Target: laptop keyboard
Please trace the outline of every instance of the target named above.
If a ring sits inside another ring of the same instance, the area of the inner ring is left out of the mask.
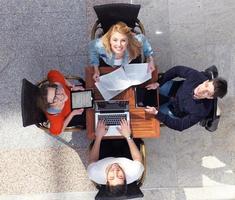
[[[113,125],[113,126],[121,124],[120,123],[121,119],[126,119],[127,121],[127,115],[125,114],[107,114],[103,115],[98,115],[98,120],[104,120],[107,126]]]

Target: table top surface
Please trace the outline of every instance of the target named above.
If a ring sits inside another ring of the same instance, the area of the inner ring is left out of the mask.
[[[140,107],[136,108],[135,97],[135,91],[134,87],[129,87],[129,88],[122,92],[120,94],[113,98],[113,99],[122,100],[128,100],[129,102],[130,119],[130,123],[132,135],[135,138],[156,138],[160,136],[160,124],[158,120],[156,119],[154,115],[148,114],[143,110],[145,109]],[[86,85],[86,89],[93,89],[94,95],[94,99],[97,100],[102,100],[103,98],[99,91],[98,90],[95,85],[95,83],[92,77],[94,72],[94,68],[92,67],[86,67],[85,69],[86,79],[85,77]],[[94,139],[95,137],[95,116],[94,109],[90,108],[86,110],[86,121],[87,135],[89,139]],[[143,87],[149,83],[157,81],[157,70],[155,70],[152,74],[152,79],[148,81],[141,85],[141,87]],[[104,74],[111,72],[115,69],[114,68],[108,67],[99,67],[101,75]],[[108,138],[112,138],[110,137],[105,137]]]

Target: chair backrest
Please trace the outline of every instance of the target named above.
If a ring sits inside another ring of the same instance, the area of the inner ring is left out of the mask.
[[[144,196],[142,192],[135,181],[134,183],[128,184],[126,193],[125,195],[114,197],[116,196],[109,196],[108,192],[107,194],[106,186],[102,185],[99,189],[99,190],[96,196],[95,195],[95,200],[122,200],[127,199],[140,198]]]
[[[94,6],[94,9],[98,18],[98,19],[94,25],[92,30],[91,39],[95,38],[96,31],[100,28],[103,30],[102,35],[107,32],[112,25],[117,23],[117,22],[121,21],[125,23],[130,27],[131,27],[134,32],[135,28],[139,28],[141,33],[145,34],[145,31],[143,26],[139,19],[137,18],[140,9],[140,5],[131,4],[125,3],[112,3],[114,4],[110,4],[98,5]]]
[[[101,24],[104,31],[105,32],[107,32],[111,26],[119,21],[121,21],[127,24],[129,27],[134,28],[136,23],[138,14],[140,9],[140,5],[129,4],[125,3],[116,3],[112,4],[107,4],[94,6],[94,9]]]
[[[207,117],[205,119],[201,120],[199,124],[204,127],[205,127],[205,129],[211,132],[215,132],[213,131],[217,130],[220,118],[220,114],[217,113],[218,107],[218,99],[216,98],[214,99],[213,100],[213,107],[211,111]],[[215,78],[218,77],[218,70],[216,66],[214,65],[213,65],[209,67],[204,71],[204,74],[209,78],[207,79],[211,80]]]
[[[23,126],[25,127],[30,125],[39,123],[47,121],[47,120],[44,114],[37,106],[37,97],[39,93],[39,88],[26,79],[23,79],[22,81],[21,100],[21,106],[22,116]]]
[[[218,108],[217,98],[215,99],[213,99],[213,107],[211,111],[207,117],[202,120],[201,120],[199,124],[204,127],[205,127],[205,129],[211,132],[213,132],[217,130],[220,118],[220,113],[217,112]]]
[[[213,65],[209,67],[205,70],[204,69],[204,74],[209,78],[207,79],[211,80],[217,77],[218,77],[218,70],[216,66],[214,65]]]
[[[102,159],[106,157],[125,157],[131,159],[132,159],[128,144],[126,140],[124,139],[114,139],[112,140],[102,140],[101,144],[100,149],[99,159]],[[104,200],[119,199],[117,200],[124,199],[130,199],[139,197],[139,198],[144,196],[140,189],[140,187],[143,181],[143,178],[140,183],[140,181],[136,181],[132,183],[127,185],[127,191],[125,195],[119,196],[118,197],[110,196],[109,193],[106,188],[106,185],[97,185],[97,188],[99,191],[94,199],[98,200]],[[144,162],[144,167],[145,165],[145,149],[143,149],[144,143],[142,139],[134,139],[135,142],[138,148],[141,152]]]

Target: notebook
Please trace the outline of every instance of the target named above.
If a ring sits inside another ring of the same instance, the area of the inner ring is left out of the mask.
[[[85,90],[83,91],[71,91],[71,108],[72,110],[82,108],[89,108],[93,107],[93,97],[92,90]]]
[[[117,129],[117,127],[120,127],[120,121],[122,118],[128,120],[126,121],[130,121],[129,106],[129,102],[124,100],[115,100],[105,101],[101,100],[99,101],[95,101],[94,106],[95,104],[95,127],[97,127],[97,124],[99,120],[104,119],[107,126],[109,127],[107,132],[105,136],[121,136],[120,132]]]

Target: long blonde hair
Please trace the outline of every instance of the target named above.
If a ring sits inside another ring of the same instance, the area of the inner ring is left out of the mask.
[[[110,27],[110,28],[107,33],[102,36],[102,41],[105,48],[108,53],[112,53],[110,42],[111,35],[115,32],[117,32],[121,34],[126,35],[128,39],[128,42],[127,49],[129,53],[131,59],[134,59],[141,54],[141,45],[139,41],[134,37],[134,33],[132,32],[130,27],[128,27],[125,23],[121,22],[119,22]]]

